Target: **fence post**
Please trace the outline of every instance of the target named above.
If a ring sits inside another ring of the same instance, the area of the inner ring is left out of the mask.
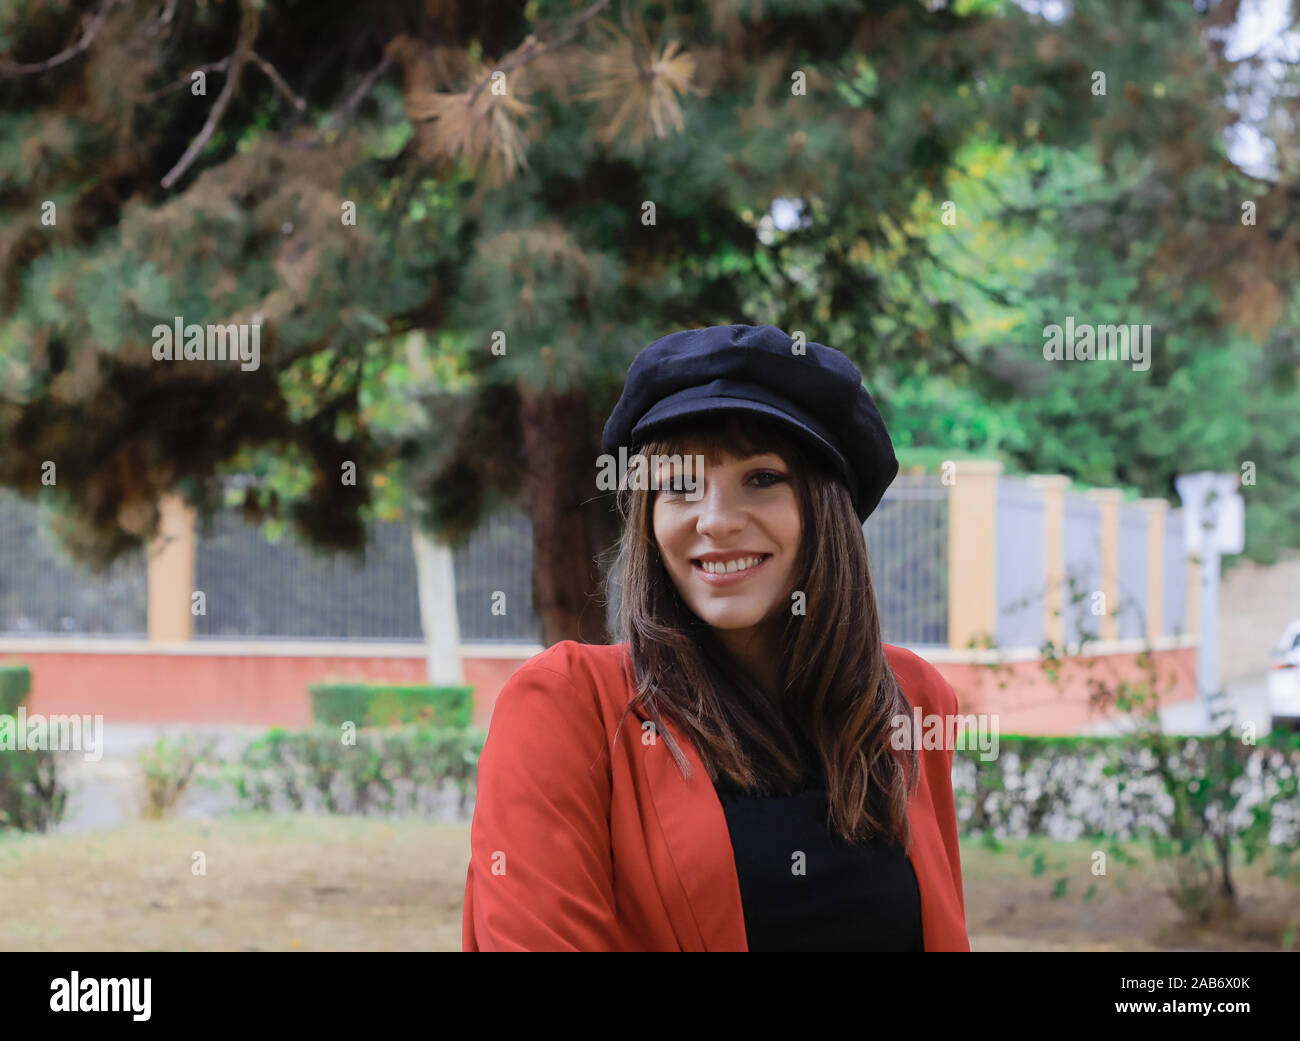
[[[1106,609],[1101,619],[1100,640],[1113,641],[1118,638],[1118,622],[1116,614],[1120,601],[1118,574],[1119,511],[1123,496],[1123,490],[1116,488],[1095,488],[1085,492],[1084,497],[1098,504],[1100,515],[1100,540],[1102,589]]]
[[[152,641],[174,642],[191,640],[193,633],[192,595],[195,591],[196,549],[195,512],[178,493],[171,492],[162,496],[159,502],[160,521],[157,535],[151,544],[147,556],[147,574],[148,590],[147,623],[148,638]]]
[[[1046,639],[1057,647],[1063,647],[1065,640],[1064,595],[1065,563],[1064,498],[1073,481],[1067,476],[1052,474],[1035,474],[1028,477],[1025,483],[1041,492],[1043,500],[1044,561],[1044,608],[1045,614],[1044,631]]]
[[[1153,644],[1163,635],[1164,623],[1164,537],[1169,503],[1164,498],[1142,498],[1137,501],[1138,507],[1147,513],[1147,583],[1148,589],[1146,627],[1146,638]]]
[[[986,636],[991,641],[996,637],[997,541],[997,486],[1004,464],[995,460],[959,460],[954,463],[953,481],[949,486],[948,613],[949,646],[953,648],[966,648],[973,640],[976,647],[981,647]]]

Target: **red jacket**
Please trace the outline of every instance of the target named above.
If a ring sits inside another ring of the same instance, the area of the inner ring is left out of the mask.
[[[480,763],[463,913],[463,951],[747,951],[740,889],[724,811],[695,748],[668,724],[694,771],[686,781],[666,745],[640,726],[646,715],[630,712],[613,746],[613,730],[635,689],[620,660],[628,645],[590,645],[564,640],[524,663],[508,680],[496,701]],[[951,777],[952,750],[919,750],[920,778],[908,810],[914,840],[910,859],[919,882],[925,951],[969,951]],[[884,646],[907,700],[927,714],[956,714],[958,701],[949,683],[928,663],[903,647]]]

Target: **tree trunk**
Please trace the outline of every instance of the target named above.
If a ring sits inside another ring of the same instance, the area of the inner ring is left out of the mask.
[[[565,639],[597,644],[610,642],[598,557],[617,538],[617,518],[611,493],[597,490],[595,479],[599,439],[585,392],[572,391],[559,395],[520,386],[520,416],[524,451],[527,463],[527,497],[532,522],[534,602],[541,624],[542,642],[548,646]]]

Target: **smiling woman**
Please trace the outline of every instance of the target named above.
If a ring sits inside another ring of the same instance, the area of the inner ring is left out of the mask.
[[[862,524],[898,471],[891,444],[856,366],[832,347],[797,342],[776,328],[736,325],[671,334],[640,352],[604,436],[607,454],[625,441],[664,469],[656,488],[622,487],[617,498],[624,529],[611,577],[619,583],[621,644],[602,648],[564,640],[521,667],[499,696],[481,758],[462,940],[466,950],[968,950],[951,778],[952,748],[893,747],[891,719],[914,711],[945,717],[957,712],[956,695],[933,667],[905,649],[883,644]],[[670,459],[692,455],[706,460],[695,494],[688,494]]]

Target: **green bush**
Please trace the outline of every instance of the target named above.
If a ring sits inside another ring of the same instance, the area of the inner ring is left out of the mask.
[[[44,832],[64,818],[69,791],[60,778],[56,753],[48,750],[0,750],[0,830],[10,829],[33,832]],[[29,667],[18,665],[0,666],[0,715],[13,716],[30,691],[31,676]]]
[[[145,819],[163,819],[173,811],[196,777],[196,772],[212,760],[216,742],[213,738],[202,739],[187,735],[175,737],[160,736],[153,746],[144,749],[136,755],[139,771],[140,807]]]
[[[1159,750],[1132,736],[1071,736],[999,735],[997,758],[985,762],[978,748],[957,748],[954,757],[954,798],[962,834],[1024,837],[1052,835],[1052,825],[1070,835],[1127,839],[1190,828],[1190,819],[1216,814],[1208,802],[1216,801],[1223,819],[1241,796],[1246,800],[1237,818],[1242,830],[1269,822],[1276,846],[1296,846],[1300,838],[1300,806],[1294,802],[1300,769],[1300,735],[1262,734],[1254,745],[1228,735],[1165,736]],[[1183,819],[1172,818],[1173,803],[1183,798],[1190,788],[1191,803]],[[1257,793],[1250,795],[1248,773],[1256,778]]]
[[[29,667],[18,665],[0,666],[0,715],[14,715],[19,705],[31,690],[31,676]]]
[[[341,814],[398,814],[427,812],[449,783],[460,790],[460,807],[463,814],[476,782],[478,757],[487,734],[478,728],[438,728],[408,725],[399,727],[341,732],[338,726],[323,726],[301,731],[274,730],[250,744],[229,771],[241,801],[248,808],[267,811],[289,810]]]
[[[309,688],[313,717],[317,724],[334,727],[350,722],[362,727],[414,724],[432,727],[462,728],[470,725],[472,716],[472,686],[447,686],[383,684],[369,684],[356,682],[317,683]]]
[[[1131,863],[1125,844],[1136,837],[1150,842],[1159,868],[1167,875],[1166,893],[1186,916],[1202,925],[1236,913],[1237,890],[1231,873],[1234,856],[1268,864],[1268,873],[1300,885],[1300,740],[1295,735],[1267,734],[1253,740],[1227,726],[1219,733],[1175,737],[1157,732],[1140,736],[1059,738],[1001,736],[997,757],[985,762],[975,749],[958,749],[954,757],[953,784],[959,827],[965,835],[981,835],[986,846],[997,850],[1003,837],[1087,838],[1098,843],[1094,853]],[[1041,849],[1034,858],[1035,873],[1060,871],[1054,895],[1063,896],[1078,867],[1060,856],[1051,864]],[[1085,902],[1097,892],[1095,881],[1083,894]]]
[[[46,750],[0,751],[0,831],[10,829],[28,832],[45,832],[64,818],[69,792],[59,774],[58,753]]]

